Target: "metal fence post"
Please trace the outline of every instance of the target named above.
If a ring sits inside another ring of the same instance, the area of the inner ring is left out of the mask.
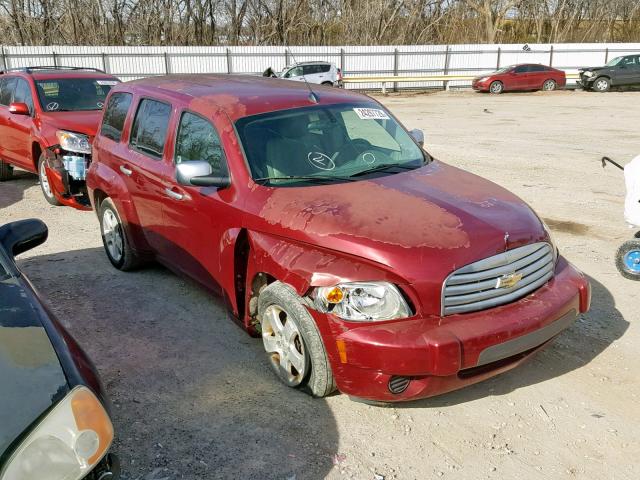
[[[396,47],[396,49],[394,49],[394,59],[393,76],[398,76],[399,58],[399,51]],[[398,91],[398,83],[394,81],[393,87],[393,91],[396,92]]]
[[[553,66],[554,52],[554,46],[552,45],[551,44],[550,51],[549,66],[551,67]]]
[[[285,49],[285,67],[290,65],[290,54],[288,49]]]
[[[227,73],[229,74],[233,73],[232,54],[230,48],[226,48],[226,55],[227,69]]]
[[[496,70],[498,70],[500,69],[501,61],[501,47],[498,47],[497,54],[497,66]]]
[[[110,67],[108,55],[104,52],[103,51],[101,55],[102,59],[102,63],[103,71],[107,73],[110,73]]]
[[[171,74],[171,67],[170,58],[168,52],[165,51],[164,53],[165,73],[167,75]]]
[[[3,71],[7,69],[7,62],[6,60],[4,46],[0,46],[0,57],[2,62],[1,69]]]
[[[445,76],[449,74],[450,58],[450,47],[451,46],[447,45],[445,55],[445,63],[444,67],[443,72]],[[443,83],[443,87],[445,91],[449,91],[449,81],[445,80]]]
[[[340,51],[340,59],[341,71],[344,76],[345,70],[345,52],[344,48],[341,48]]]
[[[58,67],[58,60],[57,55],[55,51],[52,51],[53,65],[54,67]]]
[[[609,50],[608,46],[605,50],[605,65],[607,64],[609,60],[608,61],[609,57]]]

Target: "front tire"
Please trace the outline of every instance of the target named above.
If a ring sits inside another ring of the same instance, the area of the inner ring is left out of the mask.
[[[489,90],[491,94],[502,94],[504,91],[504,84],[499,81],[495,81],[490,84]]]
[[[13,175],[13,166],[8,163],[4,162],[0,159],[0,181],[7,181],[12,179]]]
[[[596,79],[593,84],[593,89],[597,92],[604,93],[610,91],[611,87],[611,82],[608,78],[604,77],[599,77],[601,78]]]
[[[50,204],[54,206],[61,206],[62,204],[58,201],[53,192],[50,184],[46,170],[46,159],[44,154],[42,154],[39,159],[38,166],[38,173],[40,186],[44,197],[46,201]]]
[[[626,278],[631,280],[640,281],[640,240],[631,240],[624,243],[618,250],[616,257],[616,265],[621,274]]]
[[[337,389],[322,339],[314,320],[304,306],[295,291],[281,282],[274,282],[261,292],[258,301],[258,311],[261,322],[262,337],[269,364],[276,375],[289,387],[301,389],[315,397],[325,397]]]
[[[557,86],[557,85],[556,81],[552,79],[548,79],[543,83],[542,90],[545,91],[552,91],[556,90]]]
[[[141,259],[132,249],[126,235],[125,229],[115,206],[110,198],[107,198],[101,203],[99,212],[100,228],[104,247],[108,258],[114,267],[123,271],[129,271],[134,269],[141,264]]]

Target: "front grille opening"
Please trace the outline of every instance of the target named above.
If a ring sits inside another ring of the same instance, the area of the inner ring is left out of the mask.
[[[392,376],[389,380],[388,387],[389,391],[394,394],[399,394],[404,392],[408,387],[412,379],[408,377],[398,376]]]
[[[479,366],[465,369],[459,371],[457,376],[461,379],[468,379],[485,374],[517,362],[521,360],[540,347],[538,346],[523,352],[494,362]]]

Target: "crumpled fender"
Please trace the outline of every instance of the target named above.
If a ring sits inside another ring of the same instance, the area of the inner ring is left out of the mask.
[[[341,282],[362,281],[386,281],[397,284],[407,283],[405,281],[382,266],[366,259],[300,242],[260,232],[250,231],[249,238],[251,249],[248,280],[252,279],[255,273],[265,273],[294,288],[298,295],[304,296],[312,286],[331,286]]]

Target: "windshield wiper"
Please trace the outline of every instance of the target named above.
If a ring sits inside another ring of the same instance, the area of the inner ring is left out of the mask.
[[[349,176],[352,177],[357,177],[372,173],[381,172],[391,169],[396,168],[402,170],[414,170],[420,167],[414,166],[403,165],[395,164],[382,164],[368,170],[358,172]]]
[[[297,176],[291,175],[289,176],[283,176],[265,177],[254,179],[254,182],[263,184],[269,181],[276,180],[296,180],[316,182],[325,182],[337,180],[340,181],[355,181],[349,177],[329,176],[328,175],[322,176],[317,175],[301,176]]]

